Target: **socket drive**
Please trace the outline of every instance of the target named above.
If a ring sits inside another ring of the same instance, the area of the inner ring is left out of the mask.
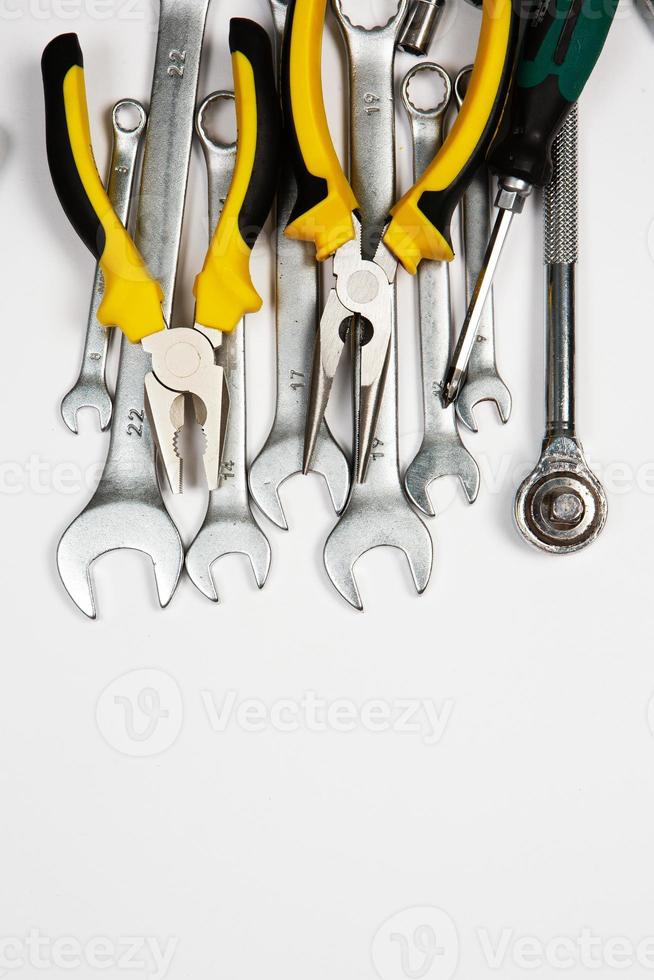
[[[398,46],[403,51],[419,56],[427,55],[437,27],[439,19],[445,4],[445,0],[415,0],[407,14],[400,35]]]

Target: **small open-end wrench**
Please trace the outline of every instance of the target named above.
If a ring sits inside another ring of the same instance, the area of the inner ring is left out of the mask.
[[[302,473],[305,429],[315,336],[319,318],[319,270],[306,243],[289,240],[284,234],[297,194],[295,182],[289,165],[284,161],[277,200],[277,288],[276,297],[277,349],[277,393],[275,417],[271,431],[263,448],[251,466],[249,476],[251,493],[261,511],[275,524],[286,531],[288,525],[279,494],[281,485],[294,475]],[[310,470],[324,476],[335,511],[340,514],[346,503],[350,485],[350,467],[347,459],[324,422]],[[276,34],[278,66],[281,63],[281,50],[290,0],[270,0]]]
[[[98,265],[95,275],[81,369],[78,379],[73,387],[64,397],[61,404],[61,414],[64,422],[73,433],[78,434],[78,412],[85,407],[97,410],[102,431],[108,430],[111,421],[113,405],[106,383],[107,357],[112,333],[98,321],[97,314],[103,295],[104,283],[102,273]],[[113,142],[107,186],[109,197],[116,213],[123,224],[127,222],[136,171],[139,146],[147,121],[147,114],[142,105],[135,100],[128,99],[117,102],[112,113]]]
[[[576,552],[588,545],[599,535],[606,523],[608,507],[604,490],[586,462],[575,428],[575,273],[578,251],[578,204],[577,109],[574,105],[554,145],[554,178],[545,192],[545,249],[547,332],[547,425],[542,454],[537,467],[521,486],[515,499],[515,515],[519,531],[528,542],[545,551],[557,554]]]
[[[416,589],[421,595],[429,584],[433,563],[433,543],[428,529],[412,508],[403,491],[399,465],[396,318],[394,314],[388,368],[375,433],[372,455],[365,482],[354,482],[347,507],[326,543],[324,553],[325,567],[335,588],[355,609],[362,610],[363,605],[354,574],[355,565],[364,554],[378,547],[395,547],[406,555]],[[394,58],[398,35],[407,10],[407,0],[400,0],[396,13],[385,26],[369,29],[353,24],[343,10],[343,0],[333,0],[333,6],[347,45],[350,69],[350,135],[352,187],[361,207],[365,241],[374,242],[379,236],[395,196]],[[353,339],[354,365],[355,417],[358,412],[361,331],[359,326]],[[359,451],[355,438],[355,455]]]
[[[165,607],[173,598],[183,566],[184,554],[181,538],[163,503],[157,477],[152,437],[145,409],[145,379],[152,361],[141,345],[126,343],[122,340],[110,446],[101,481],[91,501],[62,536],[57,553],[58,571],[71,598],[89,618],[97,615],[90,568],[97,559],[113,550],[130,549],[145,553],[152,561],[160,604]],[[161,0],[153,83],[143,161],[136,242],[151,272],[160,283],[164,294],[163,310],[166,321],[170,322],[177,269],[192,143],[200,60],[209,0]]]
[[[415,505],[427,515],[434,516],[435,512],[429,496],[429,486],[443,476],[457,476],[469,502],[476,501],[480,484],[480,474],[477,464],[462,442],[457,426],[454,407],[443,408],[441,397],[441,382],[449,361],[452,325],[449,264],[445,262],[430,261],[420,264],[418,275],[424,411],[425,427],[423,443],[417,455],[406,471],[405,482],[406,491]],[[403,101],[411,122],[413,141],[415,178],[419,178],[434,157],[443,140],[444,121],[452,97],[452,84],[443,67],[424,61],[415,66],[406,75],[402,88]],[[435,75],[435,105],[431,108],[418,108],[411,97],[411,85],[416,76],[423,73]]]
[[[498,372],[495,352],[494,298],[492,287],[481,317],[476,341],[471,354],[464,385],[458,396],[456,407],[458,417],[471,431],[478,432],[474,409],[482,401],[494,402],[502,423],[508,423],[512,408],[511,393]],[[477,279],[482,268],[491,232],[491,188],[488,167],[483,163],[472,181],[463,199],[461,212],[466,276],[467,303],[471,301]],[[459,111],[462,106],[472,72],[472,65],[461,71],[455,80],[454,91]]]
[[[219,488],[210,493],[208,510],[202,527],[186,556],[186,569],[195,586],[209,599],[218,603],[219,599],[212,572],[215,562],[229,554],[242,554],[249,558],[257,585],[263,589],[269,572],[271,560],[271,548],[268,540],[255,520],[250,506],[247,476],[246,365],[245,360],[245,323],[244,319],[232,332],[224,334],[218,356],[224,370],[229,399],[229,407],[223,442]],[[202,146],[208,173],[209,207],[209,226],[211,234],[219,220],[230,186],[236,158],[237,143],[223,144],[212,137],[207,126],[208,113],[221,101],[235,99],[232,92],[215,92],[201,104],[196,121],[196,130]]]

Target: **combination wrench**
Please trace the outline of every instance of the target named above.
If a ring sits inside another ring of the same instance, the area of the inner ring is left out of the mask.
[[[477,464],[462,442],[457,426],[454,406],[444,407],[441,400],[442,383],[450,357],[452,321],[449,266],[447,262],[425,261],[419,266],[418,277],[424,415],[424,436],[421,448],[405,473],[405,488],[410,499],[425,515],[434,516],[435,512],[429,496],[429,487],[437,479],[447,476],[457,476],[469,502],[473,503],[479,494],[480,474]],[[410,119],[413,139],[414,169],[416,179],[423,173],[442,144],[445,118],[452,96],[452,84],[446,71],[436,64],[425,62],[417,65],[406,74],[402,88],[403,102]],[[434,91],[440,95],[432,108],[419,108],[411,98],[411,86],[416,76],[427,72],[437,77]]]
[[[61,414],[64,422],[73,433],[78,434],[78,412],[84,408],[94,408],[99,417],[101,431],[106,431],[110,427],[113,407],[106,381],[106,367],[112,332],[98,322],[97,313],[103,297],[104,285],[102,273],[98,265],[95,274],[80,375],[72,388],[64,397],[61,404]],[[110,200],[118,217],[123,224],[127,223],[136,170],[140,142],[147,123],[147,114],[142,105],[135,100],[128,99],[117,102],[112,112],[113,139],[107,189]]]
[[[494,299],[492,286],[481,317],[476,340],[470,357],[465,381],[456,401],[456,412],[461,422],[474,432],[479,431],[473,410],[480,403],[486,400],[495,404],[501,421],[506,424],[510,418],[512,407],[512,397],[497,368],[495,350]],[[463,199],[461,215],[465,263],[467,303],[471,301],[477,279],[482,268],[491,232],[491,207],[492,203],[490,177],[487,166],[483,164],[473,179]],[[462,107],[472,71],[472,65],[461,71],[455,81],[454,89],[458,110]]]
[[[208,510],[202,527],[186,555],[186,569],[195,586],[210,600],[218,602],[219,598],[212,572],[214,565],[220,558],[230,554],[242,554],[249,558],[256,582],[260,590],[265,585],[271,564],[271,548],[268,540],[254,518],[249,499],[247,471],[246,361],[245,356],[245,319],[230,333],[224,333],[217,357],[224,370],[229,399],[229,406],[223,441],[219,488],[210,493]],[[208,114],[222,100],[234,101],[232,92],[215,92],[205,99],[197,113],[196,130],[201,143],[208,173],[209,227],[211,234],[218,223],[231,183],[236,157],[237,143],[223,144],[212,137],[207,126]]]
[[[160,606],[165,607],[173,597],[183,567],[184,555],[182,540],[162,501],[157,474],[152,437],[144,406],[144,382],[152,363],[142,346],[121,341],[119,368],[109,452],[100,483],[90,502],[62,536],[57,553],[58,570],[64,585],[74,602],[90,619],[96,616],[91,567],[98,558],[113,550],[130,549],[145,553],[152,561]],[[160,282],[164,294],[163,311],[166,322],[170,323],[177,269],[192,143],[201,53],[209,0],[160,0],[160,13],[152,92],[143,160],[136,235],[136,243],[152,275]]]
[[[278,527],[287,530],[288,525],[279,494],[281,485],[294,475],[302,473],[305,429],[315,336],[319,319],[319,270],[307,244],[288,239],[284,232],[296,199],[296,185],[289,166],[284,162],[278,191],[276,224],[277,280],[276,302],[277,388],[275,419],[265,445],[251,466],[249,477],[251,493],[260,510]],[[325,423],[321,428],[311,470],[324,477],[336,513],[340,514],[346,503],[350,485],[350,467],[346,457]],[[290,0],[270,0],[276,36],[277,62],[280,66],[284,32]]]
[[[608,508],[606,497],[600,482],[589,468],[576,433],[575,400],[575,272],[578,254],[578,110],[574,105],[554,145],[554,178],[545,191],[545,221],[544,250],[545,256],[547,377],[546,384],[547,424],[541,457],[536,468],[520,487],[515,502],[515,517],[519,531],[528,542],[545,551],[557,554],[576,552],[593,542],[605,526]]]
[[[326,570],[337,591],[356,609],[363,610],[363,604],[354,574],[355,565],[364,554],[376,548],[385,546],[397,548],[405,554],[417,592],[422,595],[429,583],[433,564],[433,543],[428,529],[412,508],[403,491],[399,462],[396,313],[394,309],[390,352],[384,391],[378,418],[373,451],[365,482],[354,481],[346,509],[326,542],[324,556]],[[394,57],[398,35],[407,10],[407,0],[400,0],[397,11],[385,26],[368,29],[354,24],[343,11],[343,0],[332,0],[334,10],[347,46],[350,70],[350,124],[351,184],[361,208],[364,229],[363,240],[371,243],[378,240],[395,197]],[[359,393],[360,350],[361,330],[359,326],[353,332],[354,390]],[[355,417],[359,409],[355,402]],[[359,453],[355,442],[355,456]]]

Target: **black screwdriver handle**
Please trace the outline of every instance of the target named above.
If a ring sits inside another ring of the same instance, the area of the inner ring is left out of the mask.
[[[489,154],[488,160],[492,171],[498,175],[520,179],[533,186],[546,186],[551,180],[553,171],[552,146],[572,105],[578,100],[599,58],[617,9],[618,0],[546,0],[541,9],[532,19],[526,30],[523,50],[505,121]]]

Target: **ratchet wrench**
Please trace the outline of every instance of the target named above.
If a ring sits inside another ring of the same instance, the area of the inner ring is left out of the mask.
[[[547,426],[541,458],[536,468],[521,486],[516,497],[514,512],[519,531],[529,543],[552,554],[564,554],[579,551],[596,539],[605,526],[609,509],[602,485],[587,464],[575,427],[575,272],[578,255],[578,109],[574,105],[554,145],[554,177],[545,192],[545,233],[544,238],[547,327]]]
[[[110,427],[113,406],[106,382],[107,359],[112,333],[98,321],[97,314],[103,297],[104,281],[101,269],[97,266],[95,276],[81,368],[78,379],[72,388],[64,397],[61,404],[61,414],[64,422],[73,433],[78,434],[78,412],[85,407],[94,408],[98,413],[101,432]],[[138,153],[142,135],[147,124],[147,114],[142,105],[135,100],[127,99],[117,103],[112,112],[113,141],[107,186],[108,196],[121,223],[127,223],[133,186],[136,174]]]

